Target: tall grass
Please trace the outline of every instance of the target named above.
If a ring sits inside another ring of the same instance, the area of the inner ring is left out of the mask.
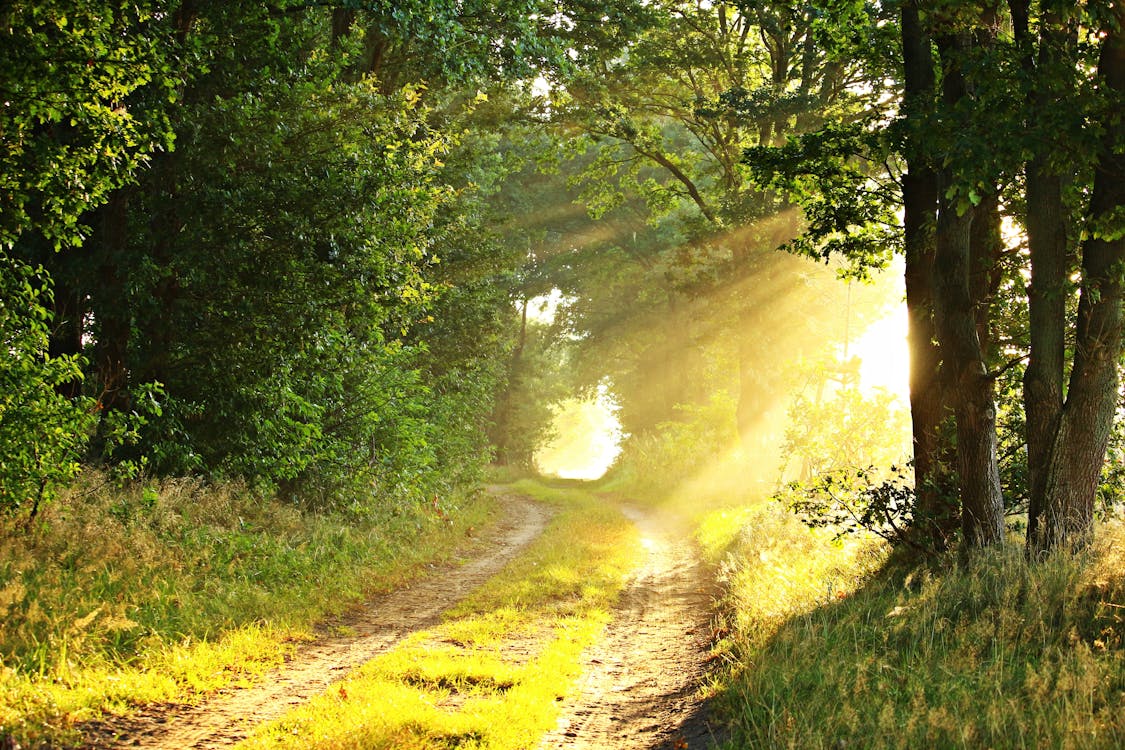
[[[442,514],[414,504],[387,507],[378,516],[306,513],[236,485],[210,485],[184,480],[122,490],[111,485],[96,486],[96,477],[54,503],[29,533],[12,521],[0,528],[0,736],[26,743],[44,741],[54,745],[75,741],[75,723],[147,701],[183,700],[258,675],[281,662],[294,642],[309,637],[313,623],[407,577],[418,563],[450,554],[470,525],[482,525],[488,513],[488,501],[447,499]],[[445,513],[460,502],[460,512]]]
[[[1094,550],[1079,556],[1061,554],[1041,563],[1027,564],[1018,544],[962,563],[951,557],[922,568],[894,565],[877,546],[836,546],[773,507],[766,506],[742,521],[744,530],[733,545],[727,568],[734,632],[724,709],[735,725],[733,747],[840,748],[995,747],[1125,748],[1125,529],[1119,521],[1102,525]]]

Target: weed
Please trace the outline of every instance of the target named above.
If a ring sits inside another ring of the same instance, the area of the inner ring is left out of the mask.
[[[1058,555],[1043,563],[1029,565],[1017,545],[959,566],[953,557],[922,568],[907,569],[887,564],[879,547],[833,545],[774,508],[749,516],[726,565],[735,630],[730,646],[732,666],[722,701],[737,730],[731,746],[820,748],[854,746],[874,748],[947,747],[1014,747],[1114,748],[1125,745],[1125,616],[1124,528],[1119,522],[1104,525],[1097,548],[1086,556]]]
[[[401,507],[364,519],[338,514],[305,513],[236,485],[212,485],[182,480],[124,490],[90,480],[44,510],[37,531],[27,534],[13,524],[0,529],[0,731],[18,742],[63,745],[77,740],[72,727],[103,712],[124,712],[130,706],[155,701],[185,701],[230,684],[252,680],[280,663],[296,641],[309,637],[312,624],[404,579],[421,562],[452,555],[469,525],[481,526],[489,507],[485,500],[472,501],[449,522],[433,520],[424,508]]]

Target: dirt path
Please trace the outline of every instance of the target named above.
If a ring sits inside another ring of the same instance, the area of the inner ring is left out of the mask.
[[[599,750],[684,749],[708,748],[714,744],[718,732],[709,725],[707,711],[698,689],[705,678],[712,633],[713,576],[703,567],[688,540],[639,512],[625,510],[640,530],[647,557],[627,590],[604,639],[586,653],[585,672],[571,699],[565,705],[557,728],[542,740],[541,750],[595,748]]]
[[[550,514],[540,505],[507,495],[502,500],[506,517],[482,544],[483,555],[462,566],[447,566],[413,584],[375,599],[358,612],[337,622],[337,632],[347,632],[347,636],[327,636],[300,648],[289,662],[251,688],[225,690],[199,706],[155,705],[120,720],[88,726],[85,743],[90,748],[145,748],[165,750],[227,747],[244,738],[252,726],[277,717],[318,694],[353,669],[380,654],[411,633],[438,624],[442,612],[452,606],[495,573],[541,533]]]

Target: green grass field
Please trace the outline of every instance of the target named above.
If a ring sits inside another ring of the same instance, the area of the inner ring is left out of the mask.
[[[719,701],[735,732],[730,747],[797,748],[1125,748],[1125,526],[1119,521],[1102,525],[1095,548],[1077,557],[1061,554],[1039,564],[1027,564],[1017,541],[1008,548],[963,564],[952,554],[918,568],[889,563],[885,549],[873,543],[834,544],[822,534],[808,530],[772,503],[739,514],[724,510],[704,520],[700,536],[716,545],[730,544],[725,566],[732,634],[726,646],[729,667]]]

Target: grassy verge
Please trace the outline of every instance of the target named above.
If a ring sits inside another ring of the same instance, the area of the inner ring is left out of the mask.
[[[921,570],[888,566],[876,547],[835,546],[768,504],[738,517],[712,517],[700,528],[715,550],[730,541],[733,549],[725,567],[734,625],[723,708],[735,726],[731,747],[837,748],[994,747],[1125,748],[1125,529],[1119,521],[1102,526],[1096,549],[1078,558],[1062,555],[1040,564],[1027,565],[1017,545],[961,566],[952,556]]]
[[[467,528],[487,523],[491,499],[446,499],[447,514],[416,506],[389,508],[378,517],[304,513],[236,486],[207,486],[187,481],[122,491],[107,487],[81,487],[49,508],[37,528],[28,534],[13,523],[0,527],[0,741],[9,738],[25,746],[63,746],[76,741],[75,723],[151,701],[191,701],[216,688],[251,679],[280,663],[294,642],[311,637],[312,624],[410,576],[421,563],[449,556],[464,541]]]
[[[414,635],[311,702],[258,731],[241,748],[527,748],[555,722],[557,702],[580,672],[579,653],[599,635],[637,557],[635,530],[615,509],[578,490],[550,489],[531,482],[519,482],[513,490],[555,507],[556,513],[543,535],[522,555],[450,613],[441,626]]]

